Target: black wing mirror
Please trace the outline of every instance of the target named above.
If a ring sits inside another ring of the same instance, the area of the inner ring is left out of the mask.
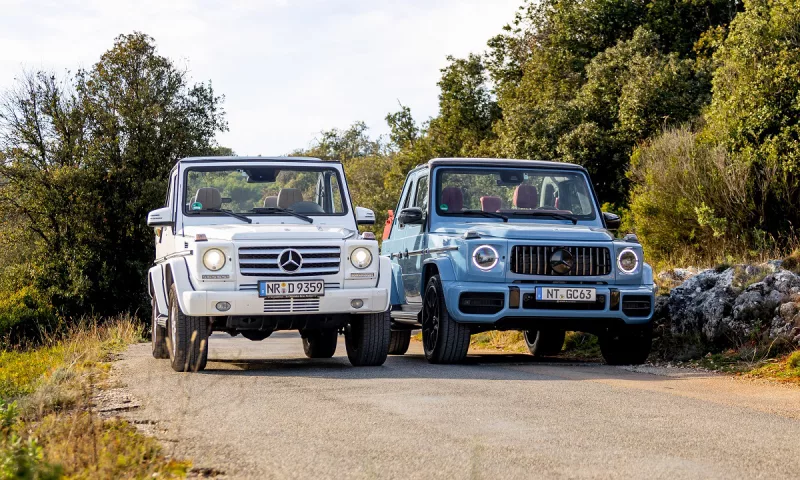
[[[612,213],[607,212],[603,212],[603,216],[606,227],[609,230],[619,230],[621,223],[621,219],[619,215]]]
[[[401,210],[398,216],[398,221],[400,225],[414,225],[423,223],[423,212],[421,208],[415,207],[409,207]]]

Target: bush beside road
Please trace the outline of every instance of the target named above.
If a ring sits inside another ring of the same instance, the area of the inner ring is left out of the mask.
[[[86,321],[73,328],[61,339],[50,339],[46,345],[31,349],[0,352],[0,479],[35,479],[76,478],[97,479],[120,478],[183,478],[188,471],[189,463],[167,459],[158,441],[140,434],[133,425],[119,418],[109,417],[100,398],[102,393],[114,380],[110,373],[110,362],[129,345],[141,340],[142,329],[132,317],[121,317],[101,324]]]

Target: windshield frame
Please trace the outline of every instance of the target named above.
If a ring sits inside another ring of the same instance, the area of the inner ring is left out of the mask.
[[[325,165],[326,162],[319,162],[321,165],[311,165],[301,164],[297,165],[281,163],[270,163],[256,164],[252,163],[224,165],[216,164],[209,165],[193,164],[184,168],[182,174],[182,186],[179,199],[179,204],[183,215],[188,218],[228,217],[224,213],[204,211],[190,211],[187,200],[189,182],[188,177],[190,171],[202,171],[206,172],[221,171],[233,171],[253,166],[260,167],[274,167],[280,169],[299,171],[324,172],[329,171],[333,173],[338,183],[342,202],[342,212],[336,213],[313,213],[297,212],[309,217],[344,217],[350,215],[350,194],[343,180],[343,174],[335,167],[336,163],[328,162],[332,165]],[[240,215],[263,218],[274,217],[295,217],[289,214],[275,213],[233,212]]]
[[[503,222],[501,218],[480,217],[476,215],[465,215],[460,212],[449,212],[440,208],[441,202],[443,174],[451,173],[474,174],[478,175],[483,172],[490,173],[496,173],[503,170],[522,171],[556,175],[560,174],[581,177],[585,183],[592,207],[592,215],[579,215],[571,214],[579,222],[587,222],[596,223],[601,217],[601,208],[592,183],[586,171],[578,168],[577,169],[536,166],[493,165],[467,166],[448,165],[435,168],[435,181],[431,183],[432,193],[436,201],[431,203],[431,209],[437,216],[447,220],[455,218],[497,222]],[[508,223],[517,223],[544,222],[560,224],[569,220],[536,215],[516,215],[503,210],[499,212],[509,218]],[[548,210],[537,210],[544,213]]]

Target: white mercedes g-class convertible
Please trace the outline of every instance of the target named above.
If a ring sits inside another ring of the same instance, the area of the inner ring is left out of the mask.
[[[390,335],[389,300],[392,267],[389,258],[379,256],[378,245],[372,234],[359,235],[358,225],[375,223],[374,213],[366,208],[352,207],[342,164],[307,158],[211,157],[182,159],[171,171],[165,206],[149,213],[147,223],[155,229],[156,260],[149,272],[148,287],[152,302],[152,349],[154,358],[169,358],[175,371],[199,371],[206,367],[209,333],[219,331],[261,341],[277,330],[300,330],[306,356],[313,358],[329,358],[335,353],[339,331],[343,331],[349,360],[355,366],[381,365],[386,360]]]

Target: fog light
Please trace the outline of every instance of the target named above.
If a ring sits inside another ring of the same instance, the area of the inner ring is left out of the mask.
[[[361,299],[354,299],[352,300],[351,301],[351,307],[352,307],[356,309],[360,309],[364,305],[364,301]]]
[[[230,310],[231,306],[232,305],[228,302],[222,301],[224,302],[217,302],[215,306],[215,308],[219,311],[224,312]]]

